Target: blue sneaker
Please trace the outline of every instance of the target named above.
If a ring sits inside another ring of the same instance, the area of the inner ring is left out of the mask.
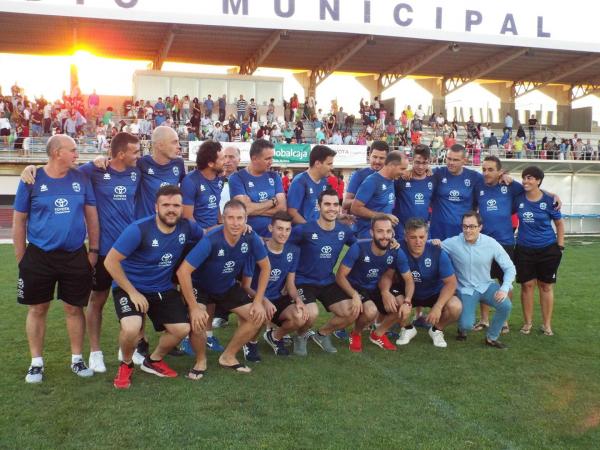
[[[337,338],[341,340],[349,340],[349,336],[345,329],[342,329],[334,331],[333,335]]]
[[[267,330],[263,335],[264,340],[270,345],[276,355],[281,356],[288,356],[289,352],[285,346],[284,340],[276,340],[273,336],[273,330]]]
[[[212,337],[207,337],[207,341],[206,344],[208,349],[215,352],[223,352],[224,348],[220,343],[217,337],[215,336],[210,336]]]
[[[191,343],[189,337],[185,337],[180,344],[180,349],[186,354],[191,356],[195,356],[195,353],[191,345]]]
[[[413,326],[420,328],[431,328],[432,325],[426,322],[426,320],[424,314],[413,321]]]
[[[258,351],[258,342],[253,343],[249,342],[242,346],[245,360],[249,362],[261,362],[261,358]]]

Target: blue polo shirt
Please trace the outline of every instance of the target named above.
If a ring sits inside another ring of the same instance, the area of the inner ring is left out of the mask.
[[[555,200],[544,192],[539,201],[533,202],[527,199],[525,193],[515,197],[515,207],[519,220],[519,225],[517,237],[517,244],[524,247],[535,248],[543,248],[551,245],[557,242],[556,234],[552,226],[552,221],[562,219],[561,212],[554,209],[553,204]]]
[[[424,300],[439,294],[444,285],[443,279],[455,274],[449,255],[442,249],[430,243],[426,243],[423,254],[417,258],[413,257],[408,250],[406,242],[402,242],[401,247],[408,259],[408,264],[412,274],[415,285],[415,289],[414,298],[418,300]],[[399,273],[402,269],[397,267]]]
[[[213,226],[218,223],[219,204],[220,204],[224,181],[222,177],[216,177],[211,180],[206,179],[199,170],[194,170],[185,176],[181,184],[181,188],[183,196],[183,204],[189,206],[193,206],[193,218],[205,229]]]
[[[271,265],[271,271],[267,288],[265,295],[271,302],[276,301],[282,297],[281,292],[285,285],[288,274],[296,272],[298,265],[300,251],[298,247],[288,242],[284,246],[282,253],[272,253],[265,244],[265,248]],[[244,269],[244,276],[248,277],[252,277],[251,287],[256,290],[258,283],[258,279],[260,275],[260,269],[253,258],[249,260]]]
[[[155,213],[156,195],[160,187],[167,185],[178,185],[183,179],[185,175],[185,166],[182,158],[177,158],[168,162],[167,164],[161,165],[155,162],[150,155],[146,155],[138,160],[137,167],[141,171],[142,177],[141,185],[138,190],[138,197],[136,200],[136,209],[135,207],[136,218],[141,218],[146,217]]]
[[[376,172],[366,178],[358,189],[355,199],[361,201],[367,209],[374,211],[387,214],[391,214],[394,208],[396,196],[395,198],[394,180],[389,179]],[[357,217],[357,238],[370,238],[371,219],[367,218]]]
[[[323,178],[317,183],[314,182],[306,171],[295,176],[291,183],[288,191],[287,204],[288,208],[295,208],[301,216],[308,222],[319,219],[318,197],[320,193],[326,190],[329,186],[327,178]]]
[[[523,188],[521,184],[513,181],[510,185],[504,185],[499,183],[493,186],[482,183],[478,186],[476,195],[477,197],[478,209],[483,221],[482,233],[493,238],[502,245],[514,245],[514,233],[512,227],[512,216],[514,203],[514,199],[523,192]]]

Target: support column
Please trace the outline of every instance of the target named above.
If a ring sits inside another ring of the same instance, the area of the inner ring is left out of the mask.
[[[368,90],[370,98],[368,100],[370,104],[373,101],[374,97],[380,97],[381,101],[381,94],[379,91],[379,86],[378,77],[374,75],[368,75],[364,76],[360,76],[354,77],[362,86]]]
[[[302,86],[303,90],[304,97],[300,98],[302,102],[306,98],[311,95],[315,98],[316,90],[316,86],[313,87],[311,92],[311,85],[310,87],[311,80],[310,71],[301,72],[293,73],[293,76],[296,80]]]
[[[427,79],[416,79],[415,82],[432,94],[432,99],[431,104],[427,108],[427,114],[430,115],[434,112],[437,113],[442,113],[447,118],[446,104],[443,79],[439,78],[431,78]]]
[[[570,87],[566,85],[548,85],[538,89],[542,92],[557,101],[557,115],[556,120],[558,129],[564,129],[569,130],[574,129],[578,130],[584,128],[591,127],[591,122],[587,124],[574,124],[573,122]],[[542,122],[552,124],[552,117],[544,117]]]

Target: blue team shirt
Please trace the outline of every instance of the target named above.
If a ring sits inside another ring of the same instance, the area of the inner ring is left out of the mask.
[[[288,274],[296,272],[298,265],[300,251],[298,247],[288,242],[284,246],[282,253],[277,254],[272,252],[265,246],[271,267],[271,271],[265,296],[272,302],[281,298],[281,292],[285,285]],[[252,277],[251,288],[256,290],[260,273],[260,269],[256,264],[255,259],[250,259],[247,263],[244,269],[244,276]]]
[[[352,231],[348,226],[336,222],[335,228],[331,230],[323,230],[315,220],[310,222],[294,227],[289,241],[300,248],[300,258],[296,275],[296,285],[308,284],[323,286],[336,282],[333,269],[344,246],[353,244],[356,240]]]
[[[287,204],[288,208],[292,208],[297,209],[298,213],[308,222],[319,219],[318,197],[321,192],[326,190],[329,186],[327,178],[323,178],[317,183],[314,182],[306,171],[293,178],[288,191]]]
[[[434,170],[435,188],[432,205],[431,227],[430,234],[431,238],[437,238],[442,240],[459,234],[462,230],[462,215],[476,206],[475,188],[484,181],[482,175],[478,172],[463,167],[461,175],[454,175],[450,173],[447,167],[442,167]]]
[[[264,173],[257,177],[250,174],[245,168],[231,175],[229,179],[230,193],[231,198],[240,195],[248,196],[253,203],[270,202],[277,194],[284,193],[281,177],[277,173],[270,171]],[[248,223],[258,235],[265,237],[270,237],[268,226],[271,222],[271,216],[248,216]]]
[[[164,165],[160,165],[155,162],[150,155],[146,155],[138,160],[137,166],[141,172],[142,176],[141,184],[138,190],[138,196],[136,200],[136,218],[141,218],[146,217],[155,213],[156,194],[161,186],[166,185],[178,185],[183,179],[185,175],[185,168],[183,158],[177,158]]]
[[[404,180],[400,179],[395,181],[395,187],[396,201],[393,213],[399,219],[399,223],[396,229],[396,239],[401,239],[404,234],[404,225],[409,218],[420,218],[429,222],[430,214],[429,210],[434,193],[436,179],[432,176],[428,176],[423,179],[417,180],[418,179]]]
[[[205,293],[212,294],[223,294],[233,286],[249,260],[259,261],[268,256],[263,241],[254,231],[241,236],[237,243],[231,247],[224,237],[223,226],[210,230],[205,236],[190,252],[185,259],[188,263],[196,269],[192,274],[195,287]]]
[[[384,177],[378,173],[374,173],[365,179],[358,189],[355,199],[364,203],[365,207],[370,210],[382,213],[389,214],[393,212],[396,197],[395,196],[394,181]],[[357,226],[357,236],[360,238],[370,238],[371,219],[358,217],[356,222]]]
[[[100,237],[99,254],[105,256],[125,228],[134,221],[135,198],[141,179],[139,168],[128,168],[121,172],[115,170],[109,166],[106,170],[98,168],[90,161],[78,168],[90,179],[96,199],[100,229]]]
[[[533,202],[527,199],[524,193],[515,198],[515,207],[519,220],[519,225],[517,237],[517,244],[524,247],[537,248],[544,248],[557,242],[557,238],[552,225],[552,220],[558,220],[562,218],[561,212],[554,209],[553,205],[554,199],[545,193],[539,201]]]
[[[183,204],[193,206],[193,217],[204,229],[214,226],[218,223],[219,204],[220,204],[224,181],[222,177],[216,177],[211,180],[206,179],[199,170],[194,170],[185,176],[181,184],[181,188],[183,196]]]
[[[357,287],[369,290],[373,290],[377,289],[380,278],[389,268],[395,268],[396,264],[404,270],[400,273],[405,273],[409,271],[406,256],[402,250],[395,250],[389,249],[381,256],[374,254],[371,247],[372,240],[361,240],[353,244],[345,255],[342,261],[343,265],[351,269],[348,275],[348,280],[353,287]]]
[[[510,185],[504,185],[499,183],[494,186],[489,186],[484,183],[480,184],[477,189],[477,194],[478,209],[483,221],[482,233],[487,235],[493,238],[502,245],[514,245],[514,232],[512,228],[512,218],[514,199],[524,191],[522,185],[513,181]]]
[[[63,178],[50,178],[42,167],[37,172],[34,184],[30,185],[20,181],[17,190],[14,203],[14,210],[19,212],[28,214],[27,227],[27,241],[45,251],[61,250],[71,252],[77,250],[83,246],[86,236],[85,205],[95,206],[96,202],[92,186],[86,176],[74,169],[70,169]]]
[[[408,250],[406,242],[402,242],[401,247],[405,254],[408,260],[408,265],[412,274],[415,285],[415,289],[414,298],[420,300],[424,300],[428,298],[439,294],[444,285],[443,279],[455,274],[455,272],[448,254],[440,248],[430,243],[426,243],[423,254],[417,258],[413,257]],[[397,267],[396,269],[399,273],[403,267]]]
[[[346,193],[356,194],[359,187],[366,178],[377,171],[369,167],[368,167],[356,171],[351,175],[350,179],[346,188]]]
[[[172,279],[173,273],[183,254],[184,249],[187,243],[201,239],[203,235],[203,229],[195,222],[185,219],[180,220],[173,232],[166,234],[159,230],[156,224],[156,216],[152,215],[134,222],[125,229],[114,244],[113,248],[126,257],[121,263],[127,278],[138,291],[145,293],[163,292],[175,288]],[[113,281],[113,287],[118,285]]]

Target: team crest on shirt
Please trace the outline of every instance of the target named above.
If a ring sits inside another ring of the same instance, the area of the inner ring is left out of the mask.
[[[425,258],[424,263],[427,268],[431,267],[432,263],[431,259],[429,258]]]
[[[545,210],[546,210],[547,206],[548,205],[544,202],[540,203],[540,209]]]
[[[181,233],[180,235],[179,233],[178,239],[180,244],[184,244],[186,241],[186,237],[185,233]]]
[[[287,261],[288,262],[292,262],[293,258],[293,253],[287,253],[286,257]]]
[[[312,233],[311,239],[313,240],[317,240],[318,238],[318,234],[316,233]]]
[[[464,182],[465,186],[468,187],[472,184],[471,183],[470,179],[465,179]]]
[[[81,188],[79,183],[78,182],[74,182],[73,184],[72,182],[72,188],[74,191],[75,192],[80,192]]]
[[[421,281],[421,276],[420,272],[416,271],[412,271],[412,275],[414,282],[416,282],[420,283]]]
[[[177,176],[179,176],[179,168],[176,166],[174,166],[172,170],[174,175]]]
[[[158,241],[157,239],[153,239],[152,242],[152,247],[158,247],[159,245]]]
[[[245,253],[244,254],[248,252],[248,244],[244,242],[243,244],[242,242],[240,249],[241,253]]]
[[[268,181],[270,186],[274,186],[274,180],[273,178],[269,178]]]
[[[48,189],[47,185],[43,184],[42,184],[40,188],[40,192],[44,192],[48,191]]]
[[[508,190],[508,187],[506,186],[501,186],[501,190],[500,188],[502,194],[507,194]]]
[[[154,175],[154,170],[150,167],[147,172],[149,175]]]
[[[432,190],[433,186],[432,182],[428,182],[427,185],[428,189],[431,190]]]
[[[130,177],[133,182],[135,182],[137,178],[137,176],[136,172],[131,172]]]
[[[110,173],[105,173],[103,176],[103,180],[111,180],[111,176]]]
[[[445,184],[447,183],[447,179],[448,178],[444,177],[441,182]]]
[[[254,187],[254,183],[251,181],[248,182],[248,187],[252,188]]]
[[[387,257],[386,261],[387,265],[391,265],[392,264],[394,259],[391,255]]]
[[[200,184],[200,191],[203,192],[206,190],[205,186],[202,184]]]
[[[345,233],[344,231],[340,231],[338,234],[338,240],[342,241],[342,239],[343,241],[345,237]]]
[[[407,181],[405,184],[406,189],[407,188],[410,188],[411,187],[411,183]]]
[[[367,254],[364,258],[364,262],[368,263],[369,261],[370,263],[370,258]]]
[[[223,249],[219,249],[217,256],[224,256],[224,251]]]

